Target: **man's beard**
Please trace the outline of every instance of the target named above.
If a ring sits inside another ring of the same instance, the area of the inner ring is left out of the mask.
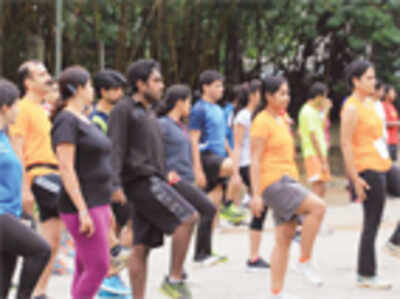
[[[146,92],[145,94],[144,92],[144,97],[145,99],[148,103],[153,109],[157,107],[160,101],[152,95],[151,94]]]

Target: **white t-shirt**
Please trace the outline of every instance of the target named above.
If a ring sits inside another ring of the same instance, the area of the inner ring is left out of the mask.
[[[240,156],[240,160],[239,165],[240,167],[244,167],[249,166],[251,162],[250,151],[250,137],[251,115],[252,117],[251,112],[246,109],[241,109],[238,113],[234,120],[234,125],[239,124],[243,126],[245,130],[244,133],[241,153]]]

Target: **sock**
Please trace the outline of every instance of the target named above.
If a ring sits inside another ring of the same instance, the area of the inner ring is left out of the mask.
[[[300,257],[299,262],[302,263],[306,263],[311,259],[308,257]]]
[[[112,248],[111,248],[110,252],[113,257],[114,257],[118,256],[122,249],[122,246],[119,244],[117,245]]]

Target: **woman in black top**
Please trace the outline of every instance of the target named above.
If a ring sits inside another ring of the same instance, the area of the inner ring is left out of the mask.
[[[90,105],[93,99],[93,89],[89,72],[78,65],[65,69],[60,76],[59,81],[62,102],[53,119],[52,140],[54,150],[59,161],[60,172],[65,189],[59,200],[59,207],[62,219],[74,240],[76,249],[75,270],[72,289],[72,299],[88,299],[94,297],[108,271],[110,255],[109,257],[108,235],[110,223],[110,210],[109,205],[112,191],[111,182],[111,162],[110,157],[111,143],[101,130],[91,123],[84,113],[84,108]]]

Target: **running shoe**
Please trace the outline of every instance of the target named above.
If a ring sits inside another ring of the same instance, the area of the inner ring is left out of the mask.
[[[259,258],[257,260],[253,262],[249,260],[247,262],[247,270],[251,272],[256,271],[264,271],[269,269],[270,267],[269,263],[264,260],[265,259]]]
[[[191,299],[192,295],[190,290],[184,281],[174,283],[170,281],[168,277],[166,277],[160,289],[162,293],[170,298],[175,299]]]
[[[112,254],[111,257],[111,265],[114,271],[118,273],[119,272],[123,270],[127,265],[131,254],[131,249],[121,246],[119,252],[118,250],[118,254],[114,256]]]
[[[72,274],[72,269],[70,269],[65,261],[59,256],[60,257],[57,257],[53,267],[52,273],[55,275],[63,276],[64,275]]]
[[[243,211],[242,211],[233,204],[231,204],[227,207],[222,208],[221,212],[220,213],[221,218],[233,224],[239,224],[243,222],[245,220],[246,216],[245,212]]]
[[[317,273],[312,265],[310,261],[303,263],[298,263],[296,269],[301,274],[314,285],[317,286],[321,286],[323,285],[323,281],[319,275]]]
[[[299,297],[292,295],[291,295],[287,293],[282,293],[275,295],[271,295],[270,298],[273,299],[300,299]]]
[[[389,241],[389,242],[386,243],[385,248],[386,253],[387,253],[392,256],[396,258],[400,258],[400,246],[393,243]]]
[[[200,266],[204,267],[208,267],[213,266],[218,264],[227,262],[228,261],[228,257],[223,255],[219,255],[215,253],[212,253],[212,254],[200,260],[195,260],[195,263]]]
[[[378,276],[368,277],[364,277],[359,275],[357,278],[357,286],[361,288],[367,288],[384,290],[391,289],[393,285],[389,282],[384,280]]]
[[[100,288],[101,291],[103,291],[116,295],[127,295],[131,293],[130,287],[129,289],[118,275],[114,275],[109,277],[105,278]]]
[[[134,297],[131,294],[123,295],[114,294],[103,290],[100,290],[97,295],[96,299],[131,299]]]

